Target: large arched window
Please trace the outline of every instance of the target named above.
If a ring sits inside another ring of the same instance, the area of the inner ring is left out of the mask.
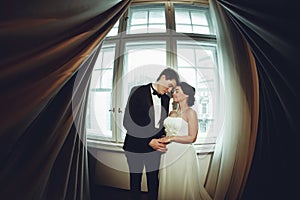
[[[89,99],[87,118],[87,135],[89,143],[103,141],[112,144],[117,144],[121,145],[125,136],[125,131],[122,125],[123,115],[123,111],[131,88],[136,85],[154,82],[163,68],[168,67],[176,69],[180,75],[182,80],[186,81],[196,88],[196,97],[195,108],[197,112],[199,120],[199,127],[198,138],[195,144],[200,146],[205,145],[211,150],[219,131],[215,129],[217,127],[215,122],[220,98],[220,82],[218,68],[218,54],[216,48],[216,40],[214,28],[210,18],[209,5],[183,4],[169,3],[151,4],[133,4],[128,11],[113,28],[107,36],[98,55],[92,76]]]

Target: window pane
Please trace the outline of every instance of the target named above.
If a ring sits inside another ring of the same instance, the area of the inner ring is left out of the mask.
[[[122,98],[123,102],[121,104],[123,109],[125,108],[127,99],[131,89],[134,86],[154,82],[157,78],[162,69],[166,68],[167,59],[166,48],[166,41],[157,41],[151,42],[143,41],[141,42],[130,42],[125,45],[124,70],[124,76],[122,80],[122,93],[123,91]],[[123,128],[122,135],[123,140],[124,138],[125,130]]]
[[[192,30],[192,26],[190,25],[176,25],[176,31],[178,32],[189,33],[194,32]]]
[[[165,25],[158,25],[154,24],[152,25],[150,24],[149,26],[148,33],[163,32],[166,30]]]
[[[145,25],[141,25],[137,26],[132,26],[131,25],[130,30],[127,31],[128,34],[134,34],[145,33],[145,30],[147,30],[147,26]]]
[[[200,7],[194,6],[182,5],[176,4],[175,7],[175,17],[176,31],[179,32],[189,33],[206,34],[211,34],[212,30],[213,30],[210,26],[208,22],[208,17],[209,13],[207,8]]]
[[[180,75],[181,81],[184,81],[190,84],[194,87],[198,86],[197,85],[197,70],[196,68],[191,66],[192,67],[186,68],[188,67],[181,68],[183,67],[178,68],[178,72]]]
[[[102,88],[109,89],[111,90],[112,89],[112,85],[113,69],[111,68],[103,70],[102,71],[102,72],[100,76],[101,77],[100,86]]]
[[[131,25],[143,24],[147,24],[148,19],[147,14],[148,16],[148,12],[147,11],[143,11],[137,10],[138,11],[134,11],[132,14]]]
[[[106,37],[115,36],[118,34],[119,21],[117,21],[117,22],[110,31],[107,35]]]
[[[108,111],[112,108],[112,91],[113,69],[113,65],[115,53],[115,45],[108,45],[104,44],[101,49],[95,64],[91,79],[90,91],[86,118],[87,122],[87,132],[89,137],[113,138],[112,129],[112,112]]]
[[[129,11],[129,18],[127,28],[127,33],[130,34],[158,32],[166,32],[166,27],[165,12],[164,5],[152,5],[150,6],[140,6],[132,7]]]
[[[114,59],[114,55],[115,53],[113,48],[108,48],[110,49],[103,49],[103,56],[101,66],[102,70],[104,68],[108,68],[110,67],[111,69]]]
[[[201,12],[196,12],[192,11],[191,13],[192,23],[194,25],[204,25],[208,26],[208,24],[207,19],[205,14]]]
[[[149,16],[149,21],[150,25],[152,23],[164,23],[165,21],[165,15],[164,10],[160,9],[158,10],[151,11],[150,9]]]
[[[88,118],[87,126],[89,135],[92,136],[97,137],[101,137],[112,138],[112,126],[111,128],[112,113],[107,110],[111,107],[111,92],[91,92],[90,95],[89,107]]]
[[[188,48],[189,47],[180,46],[180,49],[177,49],[177,53],[178,57],[177,56],[178,62],[178,66],[182,67],[186,67],[195,66],[196,62],[195,57],[195,53],[194,49]]]
[[[196,49],[196,53],[197,57],[196,61],[196,65],[200,67],[211,68],[215,68],[216,64],[215,59],[215,48],[207,49],[201,48],[203,49]]]
[[[191,32],[195,33],[210,34],[209,28],[208,27],[198,26],[193,26],[193,31]]]
[[[106,46],[104,45],[101,50],[97,59],[94,67],[95,75],[93,74],[94,77],[91,78],[94,79],[98,80],[98,82],[96,85],[92,85],[92,87],[101,88],[111,89],[112,87],[112,80],[111,78],[112,76],[115,52],[115,47],[113,46]]]
[[[99,54],[95,64],[94,69],[101,69],[111,67],[114,59],[114,46],[103,46]]]
[[[213,131],[214,113],[214,100],[217,94],[217,83],[216,79],[217,75],[217,71],[216,67],[214,60],[215,52],[215,48],[212,46],[202,45],[196,42],[178,41],[177,44],[178,71],[181,76],[181,79],[185,81],[194,86],[196,90],[195,100],[195,109],[197,112],[199,123],[199,133],[198,141],[200,140],[201,136],[205,137],[209,132]]]
[[[127,70],[126,69],[127,72],[135,69],[136,68],[145,66],[150,65],[161,65],[166,66],[166,42],[148,42],[142,41],[144,42],[134,42],[128,43],[126,44],[125,61],[126,61],[125,66]]]
[[[175,18],[176,24],[191,24],[189,12],[188,10],[178,9],[176,9],[175,14]]]
[[[91,86],[93,89],[100,88],[100,83],[101,71],[99,70],[94,70],[94,71],[91,78]]]

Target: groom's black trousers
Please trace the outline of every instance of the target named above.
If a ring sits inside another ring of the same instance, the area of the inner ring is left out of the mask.
[[[130,186],[131,196],[133,200],[136,200],[141,199],[141,187],[142,175],[144,167],[145,167],[147,183],[148,192],[149,200],[156,200],[158,195],[159,179],[158,179],[160,163],[161,156],[161,152],[155,151],[154,152],[144,153],[139,153],[125,152],[130,172]]]

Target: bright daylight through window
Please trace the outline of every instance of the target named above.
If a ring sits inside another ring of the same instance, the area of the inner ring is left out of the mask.
[[[87,136],[89,140],[100,141],[105,141],[111,143],[122,144],[125,136],[125,131],[122,124],[125,105],[131,88],[136,85],[143,84],[155,81],[161,69],[168,66],[177,70],[180,75],[181,80],[185,81],[192,85],[196,88],[196,96],[195,109],[197,112],[199,125],[198,138],[195,145],[214,143],[218,132],[216,129],[215,119],[217,114],[220,86],[220,82],[218,68],[215,31],[211,22],[209,9],[208,5],[193,5],[166,3],[164,4],[154,4],[132,5],[128,11],[118,22],[112,29],[104,41],[99,52],[94,68],[91,81],[89,98],[86,122],[87,122]]]

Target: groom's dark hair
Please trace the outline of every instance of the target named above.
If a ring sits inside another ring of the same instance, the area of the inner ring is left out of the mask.
[[[164,75],[166,76],[166,80],[170,80],[175,79],[176,83],[178,84],[180,81],[178,73],[173,69],[171,68],[167,68],[163,70],[157,79],[157,81],[162,77],[160,76]]]

